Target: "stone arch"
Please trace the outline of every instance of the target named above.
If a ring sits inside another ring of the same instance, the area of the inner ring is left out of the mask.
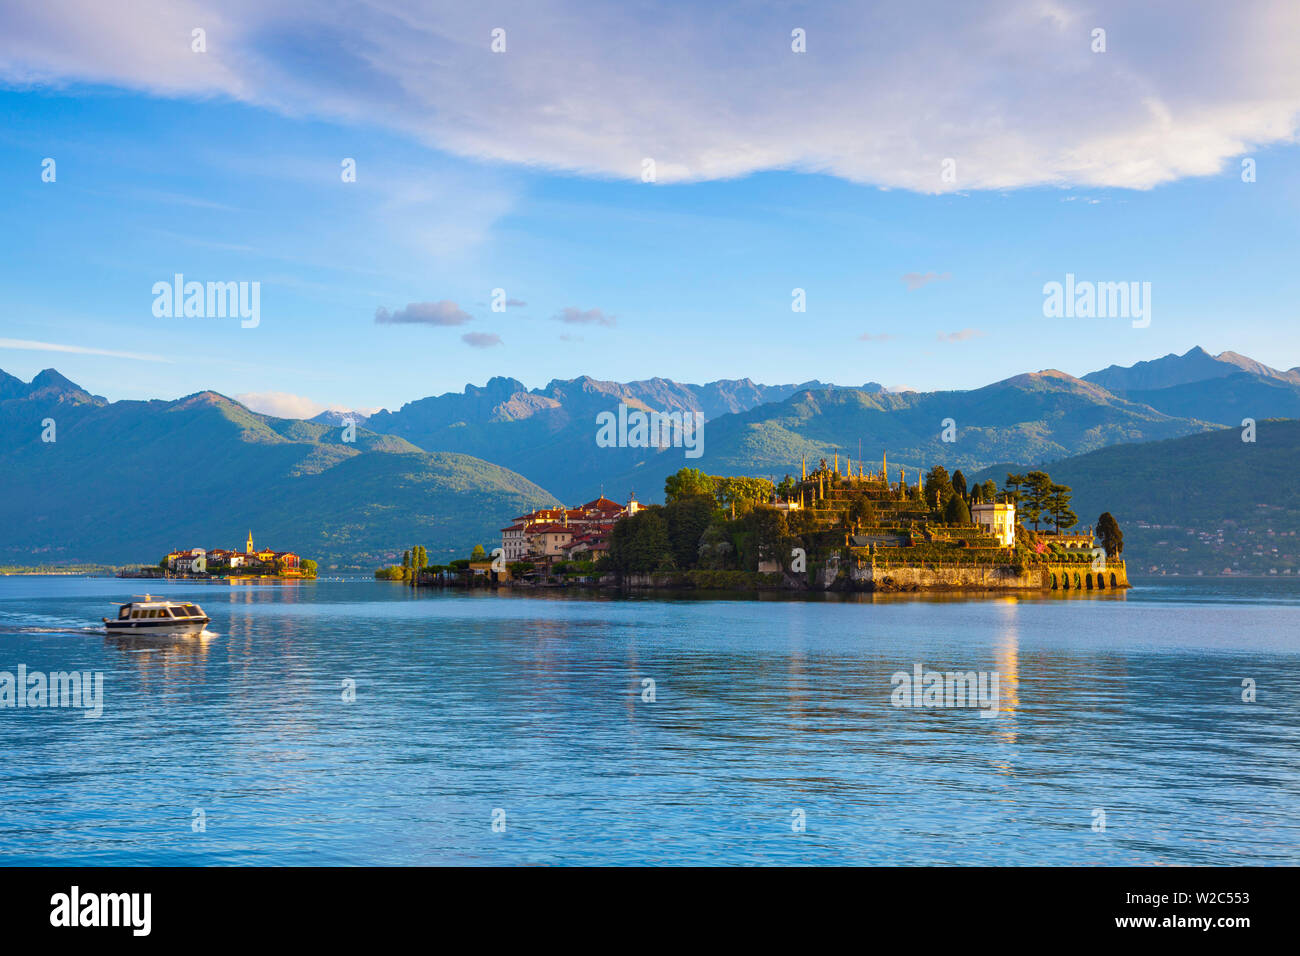
[[[1104,575],[1099,572],[1096,577],[1096,585],[1098,589],[1105,589],[1106,585]]]
[[[1110,583],[1112,588],[1118,587],[1116,574],[1112,572],[1110,576]]]
[[[1052,572],[1050,576],[1051,589],[1058,589],[1058,581],[1056,573]]]
[[[1080,577],[1078,572],[1075,572],[1074,577],[1074,585],[1075,589],[1080,589],[1081,585]]]
[[[1090,574],[1084,576],[1086,588],[1090,590],[1094,587],[1092,576]]]

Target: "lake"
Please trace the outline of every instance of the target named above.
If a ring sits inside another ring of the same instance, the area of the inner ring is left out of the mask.
[[[1130,593],[989,597],[763,596],[442,593],[369,580],[251,586],[90,578],[0,576],[0,673],[102,672],[102,714],[68,707],[0,707],[0,862],[11,864],[1102,864],[1300,864],[1300,580],[1141,579]],[[142,590],[200,603],[213,620],[200,638],[121,638],[105,636],[97,623]],[[997,706],[896,706],[922,699],[895,694],[895,676],[915,669],[997,676]]]

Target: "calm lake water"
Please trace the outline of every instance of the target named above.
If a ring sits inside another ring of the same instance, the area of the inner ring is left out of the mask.
[[[0,708],[0,863],[26,864],[1300,864],[1300,580],[1158,579],[1121,595],[954,599],[632,598],[434,593],[369,581],[255,587],[58,577],[0,577],[0,671],[102,671],[105,703],[97,720],[73,709]],[[210,636],[119,640],[94,629],[100,618],[147,587],[168,598],[199,601],[213,619]],[[904,708],[891,705],[891,674],[926,669],[999,673],[998,715],[989,720],[970,708]],[[1242,702],[1246,678],[1256,681],[1257,701]],[[345,681],[355,681],[355,702],[344,702]]]

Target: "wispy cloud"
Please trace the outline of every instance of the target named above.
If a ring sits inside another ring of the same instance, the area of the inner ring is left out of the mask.
[[[909,291],[918,289],[932,282],[941,281],[945,281],[951,279],[951,274],[946,272],[941,274],[932,272],[922,273],[911,272],[905,274],[901,277],[903,282],[906,284]]]
[[[938,333],[937,337],[938,341],[945,342],[959,342],[986,336],[984,331],[972,328],[966,328],[961,330],[947,333],[943,332]]]
[[[426,302],[410,303],[404,308],[391,311],[382,307],[376,309],[375,320],[376,324],[418,324],[434,326],[458,326],[472,321],[471,316],[450,300],[441,300],[437,302]]]
[[[497,334],[491,333],[470,332],[461,336],[463,342],[474,348],[489,348],[503,344],[502,340]]]
[[[151,362],[172,363],[173,359],[153,354],[122,351],[28,340],[0,338],[0,349],[8,349],[94,355]]]
[[[886,333],[871,333],[867,332],[858,336],[858,341],[875,342],[885,342],[895,339],[894,335]]]
[[[565,307],[552,318],[570,324],[595,324],[609,327],[613,327],[616,323],[616,317],[605,313],[599,308],[583,310],[573,307]]]

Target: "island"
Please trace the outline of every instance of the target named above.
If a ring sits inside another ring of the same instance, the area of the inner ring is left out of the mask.
[[[316,578],[317,561],[302,558],[295,552],[255,547],[252,533],[250,529],[243,551],[214,548],[193,548],[171,551],[154,566],[141,567],[138,571],[121,572],[118,577],[144,577],[198,579],[221,578]]]
[[[708,475],[687,467],[666,478],[664,505],[643,505],[632,496],[624,506],[602,496],[577,508],[544,508],[515,518],[491,554],[480,544],[466,560],[429,566],[422,546],[406,551],[402,565],[378,570],[375,576],[416,586],[440,586],[779,589],[813,591],[1113,591],[1128,588],[1121,529],[1108,511],[1081,532],[1070,505],[1072,490],[1041,470],[1008,474],[1002,488],[992,479],[969,485],[961,470],[897,468],[893,479],[884,453],[878,470],[835,454],[812,468],[802,460],[798,478],[788,475],[779,484],[765,478]]]

